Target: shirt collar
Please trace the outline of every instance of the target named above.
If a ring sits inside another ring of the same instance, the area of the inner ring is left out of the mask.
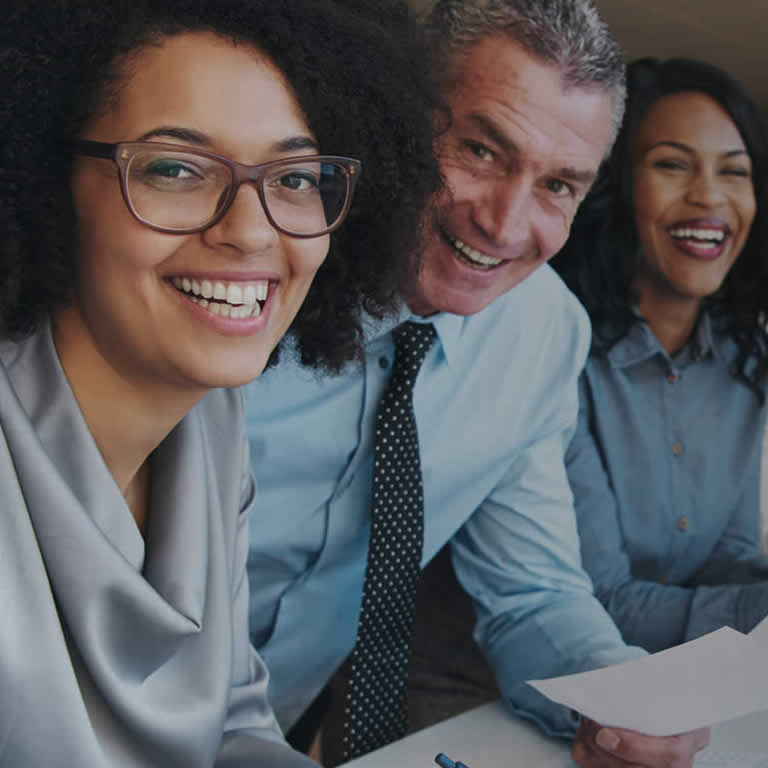
[[[716,336],[713,330],[713,322],[708,312],[701,312],[694,336],[694,340],[695,346],[692,350],[693,359],[704,359],[709,357],[713,357],[718,360],[721,356]]]
[[[669,356],[657,339],[646,322],[642,319],[632,325],[625,337],[611,347],[606,354],[613,368],[629,367],[658,354],[670,360]],[[700,313],[692,338],[675,357],[676,362],[693,362],[711,357],[720,358],[720,353],[713,333],[711,317],[705,310]]]
[[[467,318],[454,314],[441,312],[430,316],[424,317],[413,314],[406,304],[402,302],[400,309],[395,315],[387,317],[382,320],[377,320],[364,313],[363,326],[366,344],[390,332],[397,326],[405,322],[430,323],[434,326],[448,365],[456,358],[461,333]]]

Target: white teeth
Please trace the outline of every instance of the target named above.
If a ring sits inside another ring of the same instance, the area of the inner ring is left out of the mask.
[[[209,302],[204,299],[199,299],[199,305],[215,315],[226,317],[233,319],[247,319],[251,317],[258,317],[261,313],[261,309],[260,304],[231,306],[226,303]]]
[[[242,303],[243,293],[241,286],[234,283],[230,283],[227,288],[226,295],[226,302],[232,305],[238,305]]]
[[[495,266],[501,263],[503,259],[493,258],[473,248],[457,238],[451,240],[454,247],[465,257],[470,261],[480,266],[487,267]]]
[[[670,230],[670,236],[681,239],[693,239],[707,241],[722,242],[725,237],[725,232],[720,229],[690,228],[676,228]]]
[[[261,280],[250,282],[235,282],[213,281],[206,279],[198,280],[177,276],[173,276],[170,281],[179,290],[187,294],[190,300],[217,315],[241,319],[260,316],[262,309],[259,303],[267,299],[269,291],[269,280]]]

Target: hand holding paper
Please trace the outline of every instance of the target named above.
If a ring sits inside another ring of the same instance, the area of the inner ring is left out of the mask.
[[[583,717],[572,747],[572,757],[575,763],[582,768],[624,768],[628,766],[635,768],[690,768],[697,752],[709,744],[710,731],[707,727],[675,736],[651,736],[633,731],[611,728],[603,728],[600,724]]]
[[[533,686],[551,699],[572,708],[598,723],[658,736],[664,736],[691,731],[768,708],[768,625],[758,637],[747,636],[727,627],[685,644],[619,665],[547,680],[529,681]]]

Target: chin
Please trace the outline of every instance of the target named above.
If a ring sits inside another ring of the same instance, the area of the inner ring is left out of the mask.
[[[421,290],[406,299],[411,310],[414,314],[425,317],[441,312],[461,316],[468,316],[476,314],[484,309],[498,297],[495,295],[489,296],[444,285],[425,287],[422,283]]]
[[[440,311],[442,311],[461,316],[470,316],[478,313],[482,311],[499,298],[500,294],[495,293],[491,294],[479,294],[475,292],[464,292],[458,291],[452,296],[447,296],[440,306]]]
[[[483,302],[472,299],[470,299],[453,304],[449,307],[440,311],[460,316],[467,317],[479,313],[492,303],[492,300]]]
[[[202,382],[204,389],[208,390],[223,389],[235,389],[247,385],[259,377],[260,372],[249,376],[222,376]]]
[[[234,388],[246,385],[259,377],[266,367],[267,359],[250,360],[248,365],[244,366],[242,357],[237,361],[230,361],[229,366],[224,362],[214,367],[209,364],[203,368],[199,368],[190,378],[195,380],[200,387],[204,389]]]

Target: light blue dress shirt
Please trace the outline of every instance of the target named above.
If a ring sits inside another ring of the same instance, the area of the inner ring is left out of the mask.
[[[543,267],[483,311],[467,318],[446,314],[431,316],[438,338],[425,359],[414,389],[414,406],[419,436],[425,496],[423,566],[450,540],[457,575],[475,603],[478,617],[475,634],[495,669],[501,689],[513,710],[531,717],[555,733],[570,736],[574,719],[567,709],[551,704],[523,681],[619,662],[643,653],[624,645],[616,628],[597,599],[580,562],[578,536],[563,457],[577,418],[577,380],[588,350],[590,331],[585,313],[549,267]],[[392,323],[369,330],[363,366],[352,366],[340,377],[320,377],[287,359],[247,388],[246,416],[260,501],[252,516],[249,561],[251,638],[270,669],[269,697],[282,726],[289,729],[349,653],[355,642],[368,546],[375,409],[390,375],[393,352]],[[410,319],[406,310],[396,322]]]
[[[734,341],[716,330],[704,314],[690,343],[671,359],[645,322],[634,325],[627,336],[606,353],[592,352],[580,383],[581,405],[578,429],[567,454],[569,476],[575,496],[584,565],[593,578],[596,591],[628,641],[654,652],[728,625],[746,632],[768,613],[768,559],[760,553],[760,519],[759,498],[761,447],[766,413],[753,392],[729,373],[738,352]]]

